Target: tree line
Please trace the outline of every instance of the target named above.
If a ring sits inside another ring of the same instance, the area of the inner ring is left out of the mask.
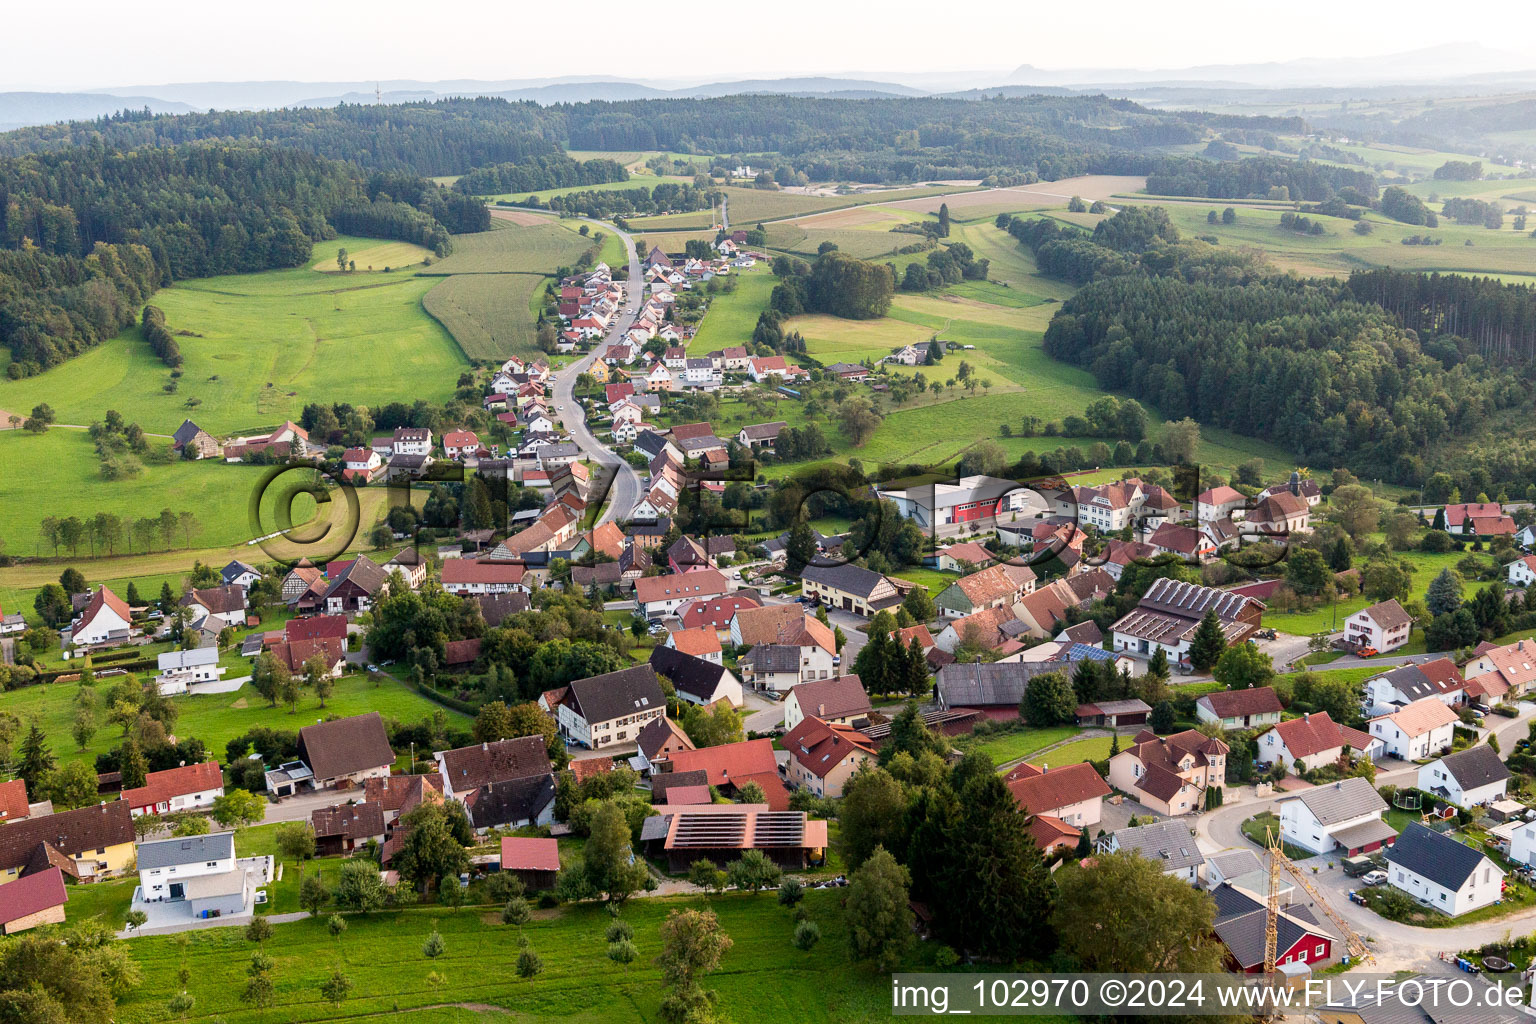
[[[453,185],[454,191],[471,196],[534,191],[628,181],[630,176],[626,168],[615,160],[604,158],[577,161],[563,153],[535,154],[519,162],[498,164],[476,168],[460,177]]]
[[[1254,157],[1232,161],[1215,161],[1193,157],[1171,157],[1164,160],[1147,178],[1147,192],[1156,195],[1241,199],[1246,198],[1275,198],[1296,201],[1320,202],[1347,188],[1368,198],[1376,196],[1378,182],[1369,171],[1280,157]]]
[[[1507,284],[1494,278],[1435,273],[1425,274],[1383,269],[1353,272],[1346,283],[1349,294],[1358,301],[1375,303],[1390,312],[1402,326],[1423,336],[1454,335],[1467,341],[1471,350],[1491,359],[1522,361],[1536,358],[1536,289],[1529,285]],[[1453,341],[1431,342],[1432,351],[1449,367],[1462,363],[1466,354]]]

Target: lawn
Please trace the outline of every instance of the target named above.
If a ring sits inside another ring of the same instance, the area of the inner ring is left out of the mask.
[[[469,717],[442,707],[403,685],[382,676],[377,684],[362,674],[348,674],[337,680],[323,710],[312,694],[306,692],[294,713],[282,706],[272,709],[247,685],[232,693],[174,697],[179,713],[173,732],[181,738],[195,737],[203,741],[210,753],[222,760],[226,743],[257,725],[295,731],[324,717],[342,717],[374,711],[402,722],[416,722],[443,710],[453,725],[468,726]],[[70,739],[74,700],[78,687],[74,682],[23,688],[6,695],[5,708],[25,722],[36,720],[52,743],[55,756],[62,760],[104,753],[122,741],[116,729],[104,722],[83,751]],[[95,688],[103,700],[117,680],[109,678],[96,681]]]
[[[1027,728],[975,738],[961,740],[956,744],[964,750],[988,755],[996,765],[1002,765],[1025,758],[1046,747],[1072,740],[1081,731],[1076,728],[1063,726],[1050,728]]]
[[[0,381],[0,408],[28,410],[41,401],[53,406],[59,424],[88,425],[113,408],[148,432],[169,435],[189,416],[214,435],[268,428],[299,417],[306,403],[324,400],[376,407],[393,400],[420,398],[436,404],[449,398],[466,359],[450,335],[421,308],[421,298],[436,281],[401,273],[320,274],[306,267],[182,282],[156,293],[152,301],[164,310],[172,332],[193,332],[178,339],[185,361],[178,379],[150,352],[136,327],[46,372],[21,381]],[[334,242],[317,244],[313,259],[334,258]]]
[[[519,929],[502,925],[491,908],[411,909],[348,917],[349,928],[340,939],[330,938],[322,919],[280,924],[263,951],[275,961],[276,1005],[265,1011],[251,1011],[239,1000],[252,947],[237,928],[194,931],[184,951],[171,936],[133,939],[130,948],[144,973],[142,983],[121,1003],[117,1020],[131,1023],[164,1020],[164,1002],[184,961],[191,970],[192,1018],[238,1023],[260,1021],[319,1021],[390,1015],[411,1021],[448,1020],[515,1007],[517,1020],[599,1022],[658,1019],[664,988],[652,959],[659,950],[659,927],[669,911],[684,908],[712,909],[735,944],[707,985],[720,993],[720,1011],[733,1019],[876,1021],[889,1018],[889,980],[866,965],[850,963],[843,951],[847,941],[839,891],[811,890],[803,903],[822,931],[822,947],[805,954],[790,946],[794,917],[769,894],[634,899],[622,914],[633,927],[640,957],[626,968],[609,961],[603,933],[612,920],[599,904],[535,911],[533,921]],[[320,997],[318,984],[340,969],[355,985],[344,1005],[335,1008]],[[519,979],[515,970],[520,932],[543,960],[543,971],[533,980]],[[436,961],[421,955],[420,946],[435,927],[446,948]],[[921,969],[935,947],[926,944],[915,949],[908,966]],[[441,990],[427,979],[434,973],[449,981]]]
[[[1109,758],[1113,743],[1113,737],[1102,736],[1088,738],[1075,741],[1049,751],[1040,753],[1028,759],[1030,763],[1039,766],[1050,764],[1059,766],[1075,764],[1087,761],[1102,761]]]
[[[1268,849],[1271,834],[1277,838],[1280,834],[1279,817],[1272,812],[1266,811],[1245,820],[1240,826],[1243,833],[1247,838],[1262,848]],[[1291,861],[1301,861],[1313,856],[1312,852],[1285,842],[1282,850]]]
[[[728,214],[733,228],[749,226],[756,222],[775,221],[800,217],[808,214],[876,203],[885,203],[972,191],[968,186],[945,186],[876,190],[840,196],[822,196],[730,186],[721,189],[728,199]],[[659,229],[695,229],[709,227],[713,212],[707,210],[633,218],[630,222],[634,230]]]
[[[750,341],[759,313],[767,307],[769,296],[777,282],[767,268],[760,267],[732,276],[737,283],[734,292],[717,292],[711,297],[709,307],[695,335],[687,344],[689,352],[696,355],[718,349],[742,345]]]
[[[389,269],[400,270],[419,265],[433,257],[432,251],[409,242],[381,240],[351,236],[340,236],[324,243],[324,254],[311,266],[314,271],[339,275],[343,269],[338,264],[336,257],[339,250],[346,248],[349,264],[355,264],[358,272]]]

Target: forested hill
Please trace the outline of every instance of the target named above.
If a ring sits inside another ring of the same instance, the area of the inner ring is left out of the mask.
[[[12,349],[11,377],[31,375],[115,334],[139,315],[139,306],[156,288],[180,279],[298,266],[310,257],[313,243],[339,231],[412,241],[445,254],[451,247],[449,231],[485,230],[490,217],[481,203],[409,174],[375,174],[365,180],[353,166],[279,147],[182,146],[121,152],[97,146],[0,160],[0,343]]]
[[[249,141],[285,146],[379,170],[409,170],[422,175],[460,174],[494,164],[519,164],[569,148],[615,151],[666,150],[704,154],[775,154],[815,180],[910,181],[943,176],[1016,178],[1030,173],[1049,180],[1079,173],[1148,173],[1161,159],[1149,149],[1201,141],[1207,127],[1301,130],[1300,120],[1155,111],[1127,101],[1095,97],[1040,96],[979,100],[916,98],[861,100],[752,95],[711,98],[550,105],[482,98],[411,103],[159,116],[137,111],[94,121],[35,127],[0,135],[0,156],[95,144],[121,148],[202,141]]]

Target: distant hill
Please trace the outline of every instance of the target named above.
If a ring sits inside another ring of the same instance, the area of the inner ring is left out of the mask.
[[[186,104],[140,95],[127,95],[84,93],[0,92],[0,130],[72,120],[88,120],[126,110],[141,110],[147,107],[157,113],[187,113],[196,109]]]

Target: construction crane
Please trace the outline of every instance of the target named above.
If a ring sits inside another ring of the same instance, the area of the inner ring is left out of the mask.
[[[1271,829],[1266,829],[1269,857],[1269,881],[1264,964],[1266,982],[1273,982],[1276,967],[1280,885],[1282,869],[1289,873],[1343,935],[1350,955],[1356,960],[1363,959],[1369,963],[1374,963],[1374,958],[1361,938],[1321,895],[1304,874],[1283,851],[1283,844]]]

